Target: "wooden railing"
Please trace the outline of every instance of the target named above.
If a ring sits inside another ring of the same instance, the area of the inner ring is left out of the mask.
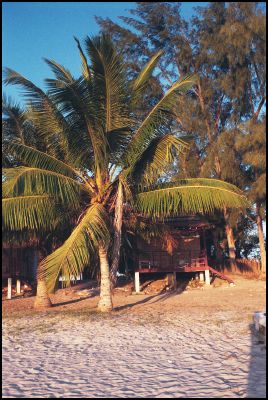
[[[186,251],[174,252],[173,254],[169,254],[163,251],[150,251],[146,252],[142,252],[137,258],[137,271],[141,270],[145,272],[157,272],[178,271],[191,268],[193,269],[204,269],[207,265],[207,260],[206,253],[201,251]]]
[[[209,261],[209,265],[222,272],[246,275],[250,276],[259,275],[261,271],[261,264],[258,260],[252,259],[236,259],[236,265],[235,265],[228,259],[220,261],[219,261],[211,259]]]

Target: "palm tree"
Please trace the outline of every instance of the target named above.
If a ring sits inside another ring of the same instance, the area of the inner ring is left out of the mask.
[[[161,53],[156,54],[142,70],[135,80],[129,81],[124,63],[106,34],[91,39],[87,37],[85,41],[87,57],[76,39],[82,63],[82,75],[76,80],[67,69],[52,60],[45,60],[55,75],[55,79],[47,79],[48,91],[44,92],[30,81],[11,69],[6,69],[5,83],[20,85],[30,108],[28,117],[55,154],[49,154],[22,143],[11,143],[9,148],[24,165],[4,170],[4,229],[30,229],[34,231],[45,229],[55,230],[66,210],[79,213],[74,229],[66,241],[41,262],[43,270],[39,278],[45,278],[49,290],[53,290],[61,273],[67,283],[75,276],[80,274],[97,252],[99,257],[101,282],[98,309],[105,312],[112,310],[111,278],[115,277],[120,253],[121,231],[124,209],[127,204],[136,212],[151,217],[163,217],[180,213],[198,212],[207,213],[226,207],[243,207],[246,203],[245,196],[234,186],[221,181],[209,179],[184,179],[170,185],[161,183],[161,177],[166,169],[178,155],[185,152],[187,144],[176,135],[172,134],[168,128],[172,116],[171,111],[178,97],[189,90],[195,82],[195,77],[185,76],[171,86],[144,116],[139,105]],[[112,265],[109,267],[109,252],[112,252]]]
[[[74,226],[75,222],[75,216],[68,214],[68,221],[66,217],[66,213],[59,219],[51,207],[51,203],[47,201],[47,196],[40,197],[29,196],[25,196],[20,200],[26,202],[24,206],[29,206],[34,210],[36,199],[38,199],[37,205],[42,205],[40,212],[44,214],[39,214],[40,223],[36,220],[37,225],[33,225],[28,219],[27,213],[21,218],[21,222],[16,221],[14,226],[10,226],[8,221],[4,220],[4,225],[6,228],[3,233],[3,239],[6,243],[11,244],[15,242],[19,245],[26,246],[33,246],[39,250],[39,258],[43,258],[49,253],[54,241],[64,237],[63,232]],[[53,148],[46,143],[44,139],[32,123],[29,117],[29,111],[24,111],[20,105],[15,103],[4,95],[2,101],[2,113],[3,117],[2,124],[2,153],[3,167],[8,168],[21,166],[21,162],[10,150],[10,143],[15,143],[27,145],[31,144],[36,150],[41,149],[47,153],[51,153]],[[37,294],[35,304],[35,308],[46,308],[51,306],[52,304],[48,295],[46,284],[42,275],[43,266],[39,262],[37,270]],[[3,208],[12,207],[8,212],[14,212],[18,198],[14,203],[11,198],[8,198],[5,190],[7,185],[4,182],[3,189]],[[53,227],[48,223],[54,218],[54,223]],[[22,222],[24,219],[24,225],[18,225]],[[4,173],[4,181],[6,177],[6,173]],[[50,214],[50,218],[46,217]],[[13,171],[10,168],[9,172]],[[53,236],[51,234],[52,230]]]

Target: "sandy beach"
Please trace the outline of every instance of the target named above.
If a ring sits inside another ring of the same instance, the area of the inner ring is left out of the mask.
[[[98,297],[94,291],[85,296],[86,291],[61,290],[51,298],[55,306],[50,311],[38,313],[31,308],[35,297],[3,301],[3,398],[61,398],[128,398],[218,398],[265,398],[266,374],[265,366],[266,350],[252,331],[252,315],[254,311],[265,310],[265,281],[235,278],[236,286],[231,287],[225,282],[217,287],[148,295],[135,295],[118,290],[114,298],[115,310],[109,315],[101,315],[96,312]]]

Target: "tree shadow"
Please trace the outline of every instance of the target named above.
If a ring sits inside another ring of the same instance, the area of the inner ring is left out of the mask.
[[[138,301],[134,303],[126,304],[128,305],[119,306],[114,308],[114,311],[120,311],[134,307],[137,305],[144,304],[154,299],[156,299],[150,303],[153,304],[159,302],[164,301],[169,298],[172,297],[182,294],[186,288],[188,284],[190,279],[189,279],[181,281],[178,288],[177,286],[177,289],[172,289],[168,292],[164,289],[159,293],[153,294],[155,295],[150,295],[144,299]],[[147,286],[153,281],[150,281]]]
[[[167,291],[161,293],[161,297],[152,302],[152,304],[160,301],[164,301],[169,298],[174,297],[181,294],[185,291],[187,286],[188,286],[189,282],[189,280],[185,280],[180,283],[180,286],[175,289],[173,289],[167,292]]]
[[[155,280],[150,280],[148,281],[144,282],[146,283],[141,284],[141,290],[143,291],[150,286],[150,283],[151,285],[154,281]]]
[[[81,301],[86,300],[90,298],[95,297],[96,296],[91,296],[82,297],[84,298],[75,299],[64,302],[59,303],[55,303],[51,306],[56,307],[57,307],[70,304],[81,302]]]
[[[157,294],[149,296],[147,298],[140,300],[134,303],[127,304],[122,306],[114,307],[114,311],[120,311],[131,308],[137,305],[143,304],[148,302],[152,299],[156,297],[162,295],[160,294]]]
[[[263,341],[258,334],[255,329],[254,324],[250,324],[251,338],[251,349],[249,371],[248,375],[247,390],[246,398],[266,398],[266,348]]]

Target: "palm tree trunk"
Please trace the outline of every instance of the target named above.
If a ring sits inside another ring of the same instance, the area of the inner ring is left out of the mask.
[[[98,310],[102,312],[108,312],[112,310],[113,308],[112,300],[111,287],[110,275],[107,248],[106,248],[101,245],[99,247],[100,270],[101,277],[100,290],[100,300],[98,304]]]
[[[260,249],[261,263],[261,272],[265,274],[266,272],[266,253],[264,236],[262,223],[262,219],[259,212],[259,208],[258,204],[256,208],[257,214],[257,223],[259,242]]]
[[[110,273],[111,279],[111,283],[112,287],[115,287],[117,280],[117,273],[119,265],[120,258],[121,240],[122,221],[123,215],[123,191],[122,184],[119,183],[117,194],[117,196],[115,206],[114,229],[114,238],[112,254],[112,263]]]
[[[37,309],[43,309],[47,308],[52,307],[52,304],[48,294],[48,290],[47,289],[45,280],[42,275],[43,271],[43,268],[41,263],[39,263],[37,273],[37,289],[36,298],[34,304],[34,308]]]

